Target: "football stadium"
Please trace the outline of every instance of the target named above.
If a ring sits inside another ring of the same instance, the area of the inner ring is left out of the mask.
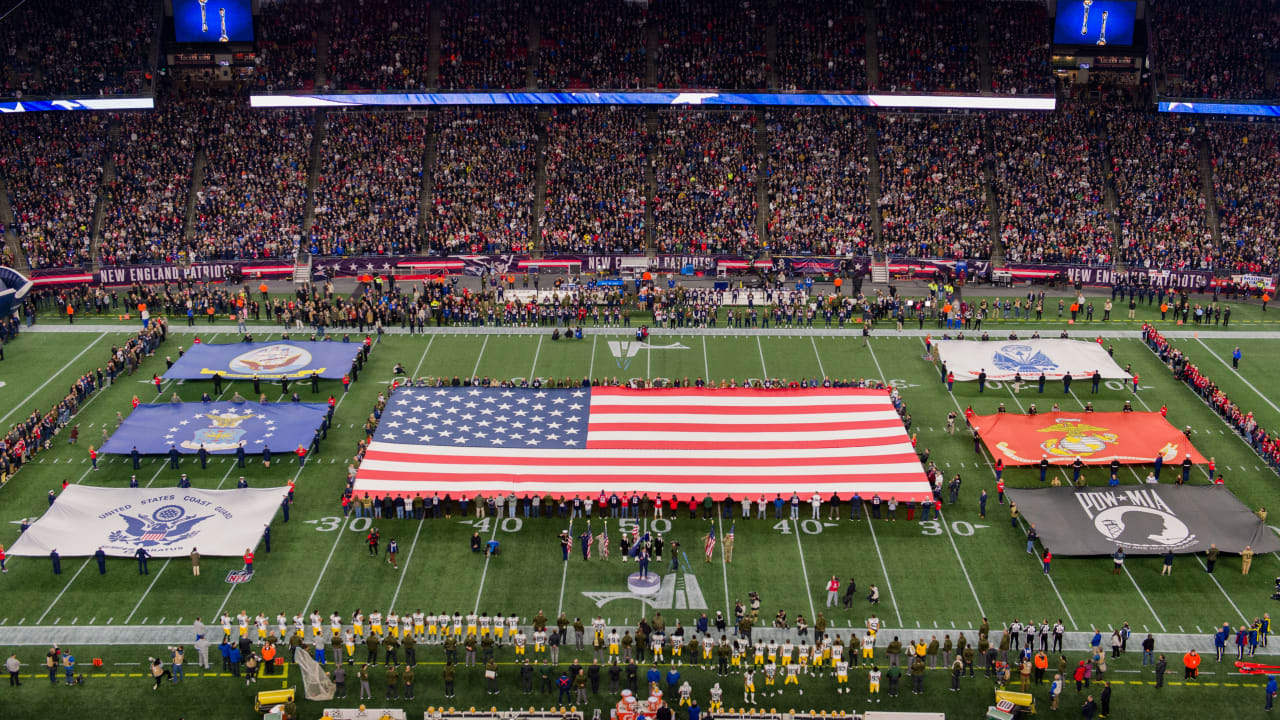
[[[1280,317],[1271,305],[1280,269],[1280,7],[1272,0],[845,1],[591,0],[537,4],[520,0],[127,0],[121,3],[11,0],[0,12],[6,43],[0,127],[0,653],[10,682],[0,690],[0,718],[114,715],[184,718],[507,720],[872,720],[1255,717],[1273,710],[1280,659],[1268,642],[1280,600],[1280,407],[1274,387]]]

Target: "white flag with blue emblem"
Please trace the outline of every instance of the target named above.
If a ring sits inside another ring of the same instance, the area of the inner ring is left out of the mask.
[[[54,549],[63,557],[91,556],[101,547],[109,557],[134,557],[138,549],[145,549],[154,557],[182,557],[197,547],[202,556],[239,556],[249,547],[255,546],[261,534],[260,530],[271,521],[288,492],[288,487],[231,490],[106,488],[70,484],[57,498],[44,515],[19,537],[9,550],[11,556],[47,557]]]
[[[944,340],[936,342],[939,359],[958,382],[977,380],[980,373],[985,372],[987,380],[1011,381],[1019,374],[1024,382],[1035,382],[1043,372],[1046,379],[1057,380],[1068,374],[1077,379],[1090,379],[1096,371],[1104,379],[1127,379],[1132,377],[1116,364],[1105,346],[1094,341],[1082,341],[1062,339],[1035,339],[1031,340]]]

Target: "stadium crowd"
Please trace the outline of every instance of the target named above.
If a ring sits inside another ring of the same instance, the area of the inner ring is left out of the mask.
[[[1280,176],[1273,169],[1280,166],[1280,132],[1271,124],[1240,125],[1212,124],[1207,127],[1214,158],[1214,190],[1218,210],[1223,256],[1220,267],[1234,271],[1255,274],[1269,274],[1277,270],[1276,254],[1280,246]]]
[[[913,2],[901,2],[897,0],[877,0],[879,90],[892,92],[977,92],[980,86],[979,17],[981,9],[977,4],[955,0],[920,0]]]
[[[891,254],[904,256],[985,259],[990,257],[992,245],[983,166],[990,151],[983,146],[981,119],[977,117],[909,116],[883,116],[879,117],[879,155],[881,188],[879,201],[884,249]]]
[[[361,0],[357,2],[340,2],[333,5],[333,29],[330,35],[327,75],[328,85],[343,90],[420,90],[434,85],[434,70],[428,66],[431,12],[428,0]]]
[[[450,253],[521,252],[530,249],[529,216],[533,208],[536,153],[539,140],[532,113],[524,110],[497,112],[451,110],[434,115],[438,136],[431,197],[433,208],[428,227],[433,251]]]
[[[1120,257],[1131,268],[1206,270],[1213,268],[1219,253],[1208,227],[1200,177],[1200,139],[1197,128],[1184,120],[1142,115],[1132,111],[1111,111],[1104,116],[1108,159],[1114,179],[1121,232]]]
[[[1054,92],[1055,83],[1050,64],[1050,46],[1048,34],[1050,23],[1043,3],[995,2],[988,5],[989,21],[991,91],[1000,94],[1046,94]]]
[[[45,113],[6,118],[5,132],[0,132],[0,170],[4,175],[14,219],[14,226],[27,259],[33,269],[80,266],[90,263],[92,226],[105,159],[108,117],[93,113]]]
[[[0,25],[0,39],[6,49],[0,79],[7,94],[18,96],[83,96],[140,94],[151,89],[153,39],[157,31],[157,13],[148,0],[124,0],[112,3],[86,3],[79,0],[42,0],[13,5],[5,14],[5,22]]]
[[[441,39],[438,86],[443,90],[484,89],[489,90],[526,88],[528,84],[530,6],[523,0],[461,0],[457,2],[443,3],[440,30]]]
[[[652,21],[660,34],[657,58],[657,87],[684,89],[713,88],[745,90],[766,88],[768,81],[766,63],[765,40],[768,10],[764,3],[755,4],[748,0],[666,0],[655,7]]]
[[[422,185],[423,160],[429,132],[428,120],[421,115],[398,113],[344,113],[331,116],[320,152],[321,164],[316,182],[314,217],[309,245],[312,255],[376,255],[413,253],[419,249],[418,210]]]
[[[300,243],[314,115],[300,111],[282,111],[265,114],[252,112],[237,99],[219,99],[210,106],[204,127],[207,160],[202,185],[197,192],[194,228],[195,237],[190,260],[291,257]]]
[[[788,11],[777,16],[777,87],[786,91],[813,91],[863,89],[867,88],[866,53],[866,22],[861,10],[857,5],[809,0],[789,5]]]
[[[766,170],[769,195],[769,237],[772,250],[778,253],[812,253],[820,255],[863,255],[874,242],[867,189],[868,171],[867,129],[865,115],[806,109],[791,113],[771,113],[766,116],[771,147]]]
[[[96,256],[102,264],[173,263],[185,256],[184,229],[191,186],[191,173],[200,138],[200,102],[175,101],[162,103],[155,112],[120,115],[118,135],[108,140],[108,152],[113,162],[114,178],[102,185],[106,202],[102,229]]]
[[[753,253],[758,245],[756,226],[756,179],[758,164],[755,149],[756,116],[742,112],[721,113],[701,111],[659,113],[659,132],[655,163],[657,190],[654,203],[655,243],[659,252],[699,254],[716,253]]]
[[[647,9],[630,3],[607,0],[589,0],[574,4],[552,3],[537,8],[540,37],[538,65],[539,88],[548,89],[586,89],[590,88],[639,89],[646,86],[647,48]]]
[[[1166,94],[1173,97],[1228,99],[1260,99],[1277,97],[1277,91],[1266,87],[1269,57],[1280,49],[1280,37],[1270,30],[1280,25],[1280,7],[1268,0],[1231,0],[1223,2],[1205,3],[1194,0],[1162,0],[1153,16],[1156,51],[1167,75]]]
[[[643,250],[645,243],[645,220],[647,189],[646,164],[651,152],[651,141],[642,113],[620,108],[584,108],[553,111],[545,156],[546,188],[541,222],[542,246],[545,251],[560,253],[616,253]]]
[[[995,189],[1002,215],[1001,239],[1007,261],[1018,263],[1062,263],[1100,265],[1110,264],[1113,241],[1099,173],[1101,154],[1086,110],[1072,108],[1049,114],[999,114],[988,118],[995,150]]]
[[[315,84],[317,65],[317,39],[325,12],[325,4],[320,0],[261,0],[261,11],[258,17],[257,65],[254,76],[254,85],[257,89],[271,91],[291,91],[309,89]]]

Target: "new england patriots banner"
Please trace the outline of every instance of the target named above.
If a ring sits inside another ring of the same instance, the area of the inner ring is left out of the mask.
[[[101,547],[108,556],[133,558],[139,549],[145,549],[154,557],[182,557],[197,548],[202,556],[239,556],[248,548],[255,547],[264,527],[271,521],[288,492],[288,487],[228,490],[104,488],[70,484],[44,515],[19,537],[8,551],[12,556],[45,557],[55,550],[63,557],[91,556]]]
[[[211,379],[216,373],[227,379],[251,379],[256,376],[262,379],[309,378],[313,372],[323,378],[340,379],[350,368],[362,346],[357,342],[276,341],[270,342],[220,344],[205,343],[194,345],[163,375],[164,379]]]
[[[197,454],[202,446],[209,454],[233,454],[242,443],[247,453],[259,453],[266,447],[285,452],[309,445],[327,415],[327,405],[319,403],[190,402],[188,403],[140,404],[100,449],[101,453],[129,455],[135,447],[142,455],[167,454],[171,448],[182,454]]]
[[[1008,381],[1020,374],[1024,381],[1035,381],[1042,372],[1049,379],[1059,379],[1068,374],[1077,379],[1091,378],[1096,370],[1105,379],[1126,379],[1130,377],[1112,358],[1103,346],[1093,342],[1059,339],[1036,339],[1030,340],[993,341],[945,340],[936,342],[939,359],[954,376],[956,381],[977,380],[980,373],[985,371],[988,380]]]

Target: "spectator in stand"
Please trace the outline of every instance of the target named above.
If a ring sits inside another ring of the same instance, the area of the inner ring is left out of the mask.
[[[434,85],[434,77],[428,67],[431,11],[429,0],[359,0],[333,4],[333,29],[330,35],[327,82],[337,90],[421,90]]]
[[[881,192],[879,203],[885,252],[899,256],[987,259],[991,252],[988,209],[983,172],[984,153],[980,119],[972,116],[952,117],[928,117],[879,115],[879,135]]]
[[[261,9],[257,22],[258,34],[258,54],[254,85],[258,89],[270,91],[286,91],[311,89],[316,79],[316,40],[326,5],[322,0],[261,0]]]
[[[152,53],[158,11],[150,0],[122,0],[110,3],[85,2],[81,0],[41,0],[12,4],[0,26],[0,36],[6,49],[1,76],[6,94],[21,97],[119,95],[145,93],[151,89]]]
[[[780,89],[788,91],[863,90],[867,89],[866,60],[866,24],[861,5],[852,3],[834,3],[823,0],[804,0],[788,4],[787,11],[777,14],[777,81]]]
[[[102,264],[175,263],[184,262],[189,254],[183,235],[190,191],[192,166],[200,135],[201,113],[206,101],[198,95],[183,99],[165,95],[158,99],[155,112],[122,114],[119,118],[119,135],[107,145],[114,167],[114,180],[104,184],[106,206],[97,255]]]
[[[542,4],[537,11],[540,33],[540,44],[538,68],[539,87],[546,89],[638,89],[645,86],[646,66],[647,8],[615,0],[586,0],[582,2]]]
[[[991,90],[999,94],[1049,94],[1054,91],[1055,81],[1050,62],[1050,41],[1051,24],[1047,16],[1045,5],[1041,3],[996,2],[988,4],[989,22]]]
[[[978,92],[980,76],[979,21],[983,8],[977,4],[960,0],[877,0],[878,26],[877,36],[879,56],[879,89],[890,92]]]
[[[1161,0],[1152,13],[1155,30],[1155,57],[1160,59],[1166,82],[1164,94],[1171,97],[1230,99],[1274,99],[1278,93],[1266,88],[1268,60],[1280,47],[1280,34],[1274,31],[1280,24],[1280,7],[1273,0],[1225,0],[1207,3],[1196,0]]]
[[[19,241],[32,269],[81,266],[91,260],[91,229],[104,162],[104,150],[109,119],[104,113],[41,113],[8,117],[0,137],[0,170],[5,178]]]
[[[1104,206],[1100,146],[1092,126],[1081,109],[1066,108],[1052,114],[1032,113],[991,115],[988,120],[995,148],[995,188],[1003,214],[1001,236],[1007,262],[1027,263],[1110,264],[1113,240],[1108,213]]]
[[[765,42],[766,25],[773,20],[768,15],[767,3],[757,0],[664,0],[653,7],[654,23],[660,34],[657,61],[657,82],[659,87],[670,88],[764,89],[767,81]]]
[[[866,115],[825,109],[799,109],[794,112],[771,112],[766,118],[771,146],[768,165],[769,215],[769,239],[773,251],[779,253],[812,253],[822,255],[865,255],[873,238],[867,187],[868,180]]]
[[[545,156],[546,190],[541,226],[543,249],[549,252],[617,253],[643,250],[645,241],[646,164],[650,143],[642,112],[614,107],[584,108],[554,111]]]
[[[1205,270],[1212,268],[1219,251],[1206,224],[1206,216],[1199,169],[1200,137],[1194,125],[1188,120],[1132,111],[1119,110],[1106,113],[1107,147],[1115,184],[1121,233],[1120,255],[1130,268]]]
[[[202,187],[197,191],[193,260],[273,258],[292,257],[300,242],[314,115],[303,111],[256,112],[245,106],[241,97],[212,101],[203,131],[207,161]]]
[[[656,245],[659,252],[678,254],[736,253],[755,254],[759,248],[755,222],[757,205],[755,187],[758,163],[754,153],[756,116],[743,112],[676,111],[659,113],[658,147],[655,160],[657,183],[654,212]]]
[[[522,0],[460,0],[443,4],[440,25],[441,44],[439,63],[439,88],[446,90],[479,89],[483,90],[522,89],[528,86],[527,61],[532,8]]]
[[[434,168],[433,211],[429,229],[432,251],[448,253],[524,252],[529,249],[528,229],[534,194],[535,153],[537,141],[532,112],[524,109],[474,110],[459,109],[433,114],[438,123],[436,160]]]
[[[314,221],[311,232],[310,251],[318,255],[408,254],[418,250],[419,206],[422,178],[422,163],[429,126],[426,117],[399,113],[344,113],[330,116],[326,135],[321,150],[321,167],[317,177]]]
[[[1270,275],[1276,271],[1276,255],[1280,248],[1280,175],[1275,171],[1280,165],[1280,132],[1273,123],[1259,123],[1247,125],[1210,124],[1208,128],[1215,166],[1213,175],[1222,241],[1222,259],[1217,268],[1241,273]]]

